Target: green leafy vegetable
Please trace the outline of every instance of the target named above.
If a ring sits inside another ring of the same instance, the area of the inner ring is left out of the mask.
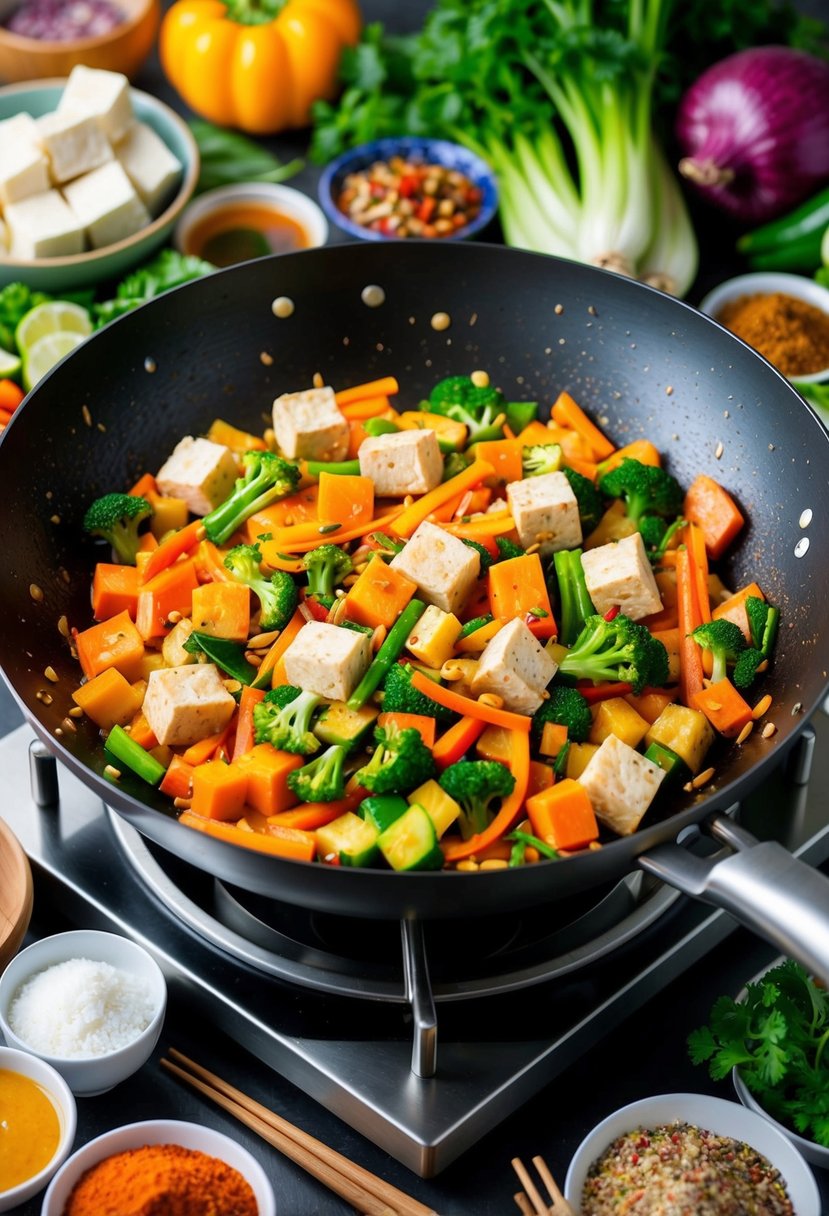
[[[33,291],[23,282],[14,282],[9,284],[0,291],[0,348],[13,353],[16,349],[15,330],[25,314],[38,305],[48,301],[52,298],[45,293]]]
[[[212,264],[194,256],[181,254],[171,249],[165,249],[153,260],[129,274],[117,285],[115,298],[93,305],[96,328],[100,328],[109,322],[168,290],[211,273],[216,269]]]
[[[260,144],[238,133],[223,129],[202,120],[192,120],[189,126],[199,148],[201,162],[200,173],[196,189],[198,193],[224,185],[255,181],[282,182],[293,176],[302,169],[304,162],[297,157],[284,165]]]

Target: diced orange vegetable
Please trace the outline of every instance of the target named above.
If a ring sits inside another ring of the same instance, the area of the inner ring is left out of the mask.
[[[482,460],[476,460],[455,476],[422,496],[409,507],[404,509],[391,523],[391,528],[398,536],[408,538],[430,513],[445,502],[493,475],[494,470],[491,464]]]
[[[318,517],[320,521],[337,522],[347,526],[362,523],[373,518],[374,510],[374,484],[372,478],[360,476],[334,475],[323,471],[319,476]]]
[[[537,638],[544,639],[556,636],[558,631],[553,614],[540,557],[537,552],[494,563],[488,573],[488,583],[491,612],[494,617],[509,621],[517,617],[524,620]]]
[[[652,724],[659,716],[667,705],[676,701],[678,694],[678,689],[665,691],[658,689],[645,689],[641,695],[628,694],[625,699],[645,721]]]
[[[192,793],[192,784],[193,766],[186,763],[179,755],[174,755],[159,786],[160,791],[172,799],[178,798],[190,800]]]
[[[362,421],[381,416],[389,410],[389,401],[387,396],[379,395],[355,401],[340,407],[340,411],[348,421]]]
[[[241,814],[246,798],[248,783],[247,774],[238,766],[211,761],[193,768],[191,811],[206,818],[225,821],[237,819]]]
[[[366,568],[349,590],[346,596],[344,613],[349,620],[375,628],[380,625],[390,628],[417,591],[417,584],[401,572],[386,564],[376,553],[370,560]]]
[[[124,676],[115,667],[108,667],[82,685],[72,693],[72,699],[96,725],[107,731],[117,724],[123,726],[131,720],[140,707],[142,698]]]
[[[92,608],[94,620],[101,621],[125,611],[134,619],[136,614],[138,587],[138,571],[135,566],[111,564],[98,562],[95,567],[92,586]]]
[[[158,574],[175,563],[180,556],[193,550],[204,536],[204,526],[199,518],[165,539],[151,555],[141,571],[141,584],[147,584]]]
[[[129,731],[130,738],[148,751],[159,746],[158,741],[143,711],[139,708],[130,722]],[[144,692],[147,686],[143,680],[131,686],[137,697],[139,705],[143,702]]]
[[[139,575],[139,582],[142,571],[145,567],[150,555],[158,548],[158,541],[150,530],[140,535],[136,560],[136,565]],[[144,560],[142,564],[142,556]]]
[[[762,590],[756,582],[752,582],[715,607],[712,613],[714,619],[724,618],[738,625],[745,637],[747,642],[751,643],[751,634],[746,611],[746,600],[750,597],[765,599]]]
[[[169,619],[171,613],[178,612],[185,616],[190,616],[193,592],[199,586],[194,560],[189,558],[177,562],[163,570],[152,579],[143,584],[137,597],[136,626],[142,637],[148,639],[165,635],[171,627]],[[221,584],[206,584],[210,586]]]
[[[379,379],[354,386],[340,391],[335,394],[337,404],[340,409],[354,402],[381,395],[392,396],[398,393],[399,385],[395,377],[387,376]]]
[[[262,437],[242,430],[221,419],[215,419],[211,424],[206,435],[210,441],[224,446],[238,454],[250,450],[266,450],[266,445]]]
[[[203,539],[196,548],[193,555],[197,577],[200,583],[213,582],[228,582],[232,580],[232,576],[229,571],[224,565],[224,558],[227,551],[220,549],[207,539]]]
[[[265,691],[248,685],[242,687],[239,703],[239,709],[232,758],[233,763],[254,747],[254,732],[253,711],[256,705],[264,699]]]
[[[703,689],[703,669],[700,647],[690,635],[701,622],[698,615],[696,603],[696,585],[692,565],[692,557],[688,548],[677,550],[678,625],[680,650],[680,698],[686,706],[693,707],[695,695]]]
[[[595,459],[600,461],[609,457],[614,452],[614,445],[599,429],[567,392],[561,392],[552,408],[552,419],[560,425],[570,427],[578,433],[592,449]]]
[[[313,861],[316,849],[315,839],[311,833],[283,827],[274,827],[266,833],[242,830],[233,823],[221,822],[201,816],[191,811],[182,811],[178,821],[186,826],[203,832],[226,842],[256,851],[295,860]]]
[[[500,810],[485,831],[475,835],[466,841],[444,839],[441,843],[446,862],[453,863],[478,854],[503,837],[514,825],[524,804],[530,776],[530,749],[528,733],[521,730],[513,730],[512,736],[510,769],[515,779],[514,791],[503,800]]]
[[[678,622],[677,605],[678,598],[675,568],[666,570],[661,568],[655,572],[655,579],[662,602],[663,607],[659,612],[651,614],[641,619],[640,623],[653,632],[662,631],[675,628]]]
[[[356,785],[353,790],[347,791],[344,798],[326,803],[304,803],[292,809],[278,813],[268,817],[268,825],[276,827],[285,827],[311,831],[326,825],[348,811],[354,812],[368,792],[361,787]]]
[[[492,465],[494,472],[492,480],[506,483],[523,479],[522,458],[524,443],[517,439],[482,441],[474,445],[475,459],[481,459]]]
[[[144,653],[144,641],[125,609],[116,615],[74,635],[78,658],[85,676],[89,680],[108,668],[116,668],[130,683],[141,676],[141,663]]]
[[[247,585],[234,581],[224,582],[212,582],[199,585],[192,591],[192,602],[191,613],[194,629],[214,637],[245,643],[250,633],[250,590]]]
[[[467,753],[484,730],[486,725],[481,719],[465,716],[445,731],[435,743],[433,749],[433,757],[438,768],[442,770],[457,762]]]
[[[744,525],[744,517],[731,496],[718,482],[701,473],[686,491],[683,507],[683,516],[701,528],[709,555],[715,560],[722,556]]]
[[[190,515],[189,507],[187,501],[177,497],[156,495],[151,498],[153,509],[153,514],[150,521],[150,531],[160,543],[171,534],[175,534],[181,531],[187,526]]]
[[[518,434],[517,440],[522,446],[543,445],[549,444],[556,441],[551,436],[548,427],[543,423],[537,420],[533,420]]]
[[[483,650],[487,644],[504,626],[506,621],[502,619],[495,619],[459,640],[455,645],[455,650],[460,653],[473,653]]]
[[[638,439],[617,449],[607,458],[602,461],[598,471],[601,477],[621,464],[624,459],[634,459],[643,464],[660,468],[662,463],[661,454],[652,442],[646,439]]]
[[[604,700],[597,705],[589,735],[589,742],[599,745],[610,735],[614,735],[630,747],[635,749],[647,733],[649,724],[623,696]]]
[[[752,709],[733,685],[729,679],[725,678],[699,691],[694,695],[692,707],[704,713],[713,727],[721,734],[727,737],[737,736],[743,728],[752,718]]]
[[[464,716],[476,717],[482,721],[494,725],[507,727],[517,734],[529,733],[531,720],[526,716],[490,706],[461,695],[446,687],[439,684],[416,670],[411,678],[412,686],[431,699],[447,708]]]
[[[288,774],[306,763],[302,756],[277,750],[268,743],[256,745],[240,757],[235,765],[245,774],[247,781],[247,802],[262,814],[270,816],[294,806],[298,800],[287,784]]]
[[[221,745],[226,733],[226,728],[219,732],[206,737],[189,746],[182,754],[182,759],[188,764],[194,767],[206,763]]]
[[[595,455],[592,447],[581,434],[568,426],[562,426],[552,420],[547,424],[547,438],[542,442],[551,443],[558,443],[561,447],[565,462],[575,459],[577,460],[595,462]]]
[[[418,731],[427,747],[432,748],[435,742],[436,722],[434,718],[424,715],[399,712],[388,712],[379,714],[376,725],[380,727],[393,726],[400,730],[409,729],[414,729]]]
[[[255,513],[246,520],[245,527],[249,543],[254,544],[264,534],[272,533],[277,529],[304,522],[315,521],[318,517],[319,484],[315,481],[309,485]]]
[[[527,799],[526,806],[534,834],[557,849],[566,850],[576,850],[585,848],[600,835],[598,825],[589,797],[583,786],[576,780],[566,778],[551,787]]]
[[[530,764],[530,771],[527,792],[528,798],[552,787],[555,782],[555,773],[552,767],[545,763],[533,760]]]
[[[556,757],[566,743],[568,738],[567,727],[559,723],[549,721],[544,723],[539,750],[545,756]]]
[[[11,415],[23,400],[25,395],[23,391],[15,382],[8,378],[0,379],[0,407],[7,415]]]
[[[510,730],[500,726],[488,725],[478,739],[475,746],[476,753],[483,759],[497,761],[504,764],[509,765],[512,734]]]
[[[149,473],[144,473],[127,493],[131,496],[150,498],[154,495],[158,495],[158,487],[154,476]]]
[[[676,627],[671,629],[653,630],[652,635],[655,639],[662,642],[666,649],[668,656],[668,683],[673,684],[678,683],[680,676],[680,642],[679,629]]]
[[[596,481],[598,467],[596,461],[586,460],[574,455],[564,454],[562,463],[566,466],[570,468],[592,481]]]

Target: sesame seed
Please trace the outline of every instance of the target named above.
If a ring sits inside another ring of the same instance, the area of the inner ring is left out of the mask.
[[[29,587],[29,593],[32,600],[39,603],[43,601],[44,597],[43,590],[36,584],[32,583]]]
[[[715,771],[713,767],[709,767],[692,779],[691,785],[693,789],[698,789],[710,781],[713,776]]]
[[[715,458],[719,460],[722,456],[724,451],[724,446],[722,442],[719,442],[715,450],[714,454]]]
[[[83,709],[79,706],[75,705],[68,711],[68,715],[72,718],[79,718],[83,716]]]
[[[762,737],[767,739],[771,737],[776,733],[777,729],[776,725],[772,722],[767,722],[762,729],[761,734]]]
[[[49,692],[45,690],[38,690],[36,694],[36,698],[45,705],[49,705],[53,703],[53,698]]]
[[[274,360],[272,355],[266,351],[262,351],[259,356],[260,362],[264,365],[269,367],[273,365]]]
[[[87,405],[85,403],[82,407],[82,414],[84,422],[87,427],[92,427],[92,419],[90,411]]]
[[[51,665],[44,668],[44,675],[46,679],[53,683],[58,683],[59,678],[53,667]]]
[[[752,717],[756,720],[763,716],[768,710],[772,703],[772,697],[768,694],[767,694],[759,700],[752,711]]]
[[[754,724],[753,720],[749,720],[740,732],[736,739],[736,743],[739,745],[746,741],[754,728]]]

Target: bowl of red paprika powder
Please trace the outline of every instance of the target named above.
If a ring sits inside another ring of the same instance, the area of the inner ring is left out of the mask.
[[[41,1216],[100,1216],[100,1212],[117,1210],[123,1216],[154,1209],[160,1199],[182,1211],[200,1212],[210,1210],[241,1216],[276,1216],[275,1194],[262,1166],[243,1146],[217,1130],[189,1122],[171,1120],[137,1122],[109,1131],[86,1144],[69,1158],[53,1178],[42,1201]]]

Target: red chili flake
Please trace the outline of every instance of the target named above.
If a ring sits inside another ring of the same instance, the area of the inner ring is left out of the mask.
[[[639,1163],[640,1158],[638,1153],[634,1152],[631,1156],[631,1162],[635,1165]]]
[[[613,620],[620,612],[620,607],[617,605],[613,605],[604,615],[604,619],[609,622]]]

